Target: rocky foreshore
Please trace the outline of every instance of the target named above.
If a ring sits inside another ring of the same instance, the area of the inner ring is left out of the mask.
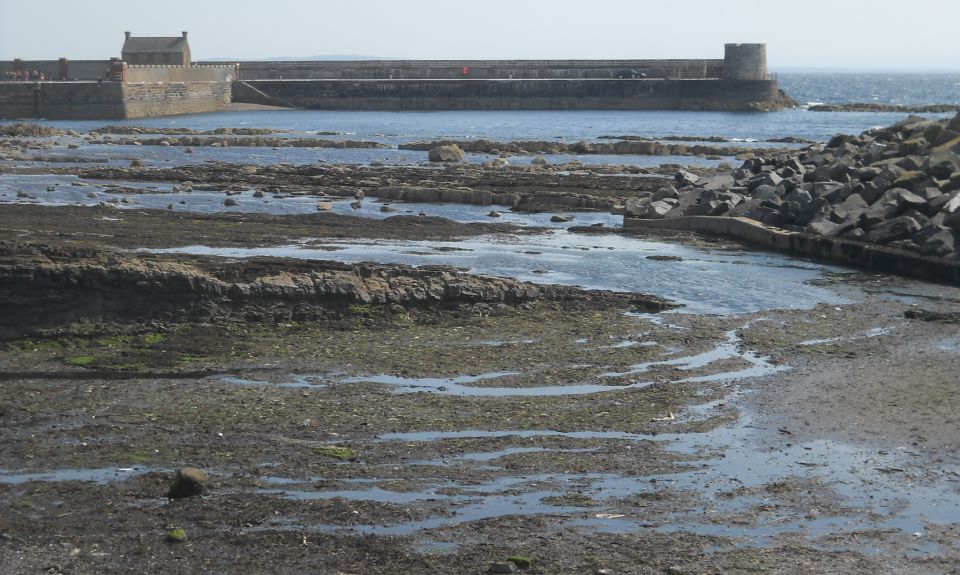
[[[792,154],[773,154],[750,159],[731,172],[703,177],[681,170],[675,175],[675,186],[667,186],[629,202],[625,212],[632,218],[655,219],[689,216],[741,216],[771,226],[823,236],[880,245],[934,257],[956,259],[960,234],[960,114],[949,120],[935,120],[912,116],[892,126],[868,131],[857,136],[837,135],[825,145],[814,145]]]
[[[808,107],[808,111],[821,112],[883,112],[906,113],[941,113],[960,112],[960,105],[948,104],[913,105],[879,104],[877,103],[845,103],[841,104],[813,104]]]
[[[402,150],[430,151],[439,147],[455,145],[465,152],[491,154],[525,155],[540,154],[613,155],[688,156],[735,156],[757,152],[755,147],[736,145],[719,146],[700,143],[676,143],[667,138],[661,139],[650,139],[622,136],[614,143],[581,141],[570,143],[537,140],[525,141],[497,142],[483,139],[470,141],[460,140],[449,140],[402,143],[397,147]],[[718,142],[725,142],[728,140],[712,137],[707,141]],[[604,139],[613,139],[607,135]]]
[[[670,302],[653,296],[591,291],[569,286],[536,284],[504,278],[465,273],[450,266],[413,267],[383,264],[343,264],[332,261],[303,261],[278,258],[262,258],[226,263],[213,259],[123,253],[98,248],[0,241],[0,296],[6,309],[0,324],[0,339],[21,335],[30,329],[60,323],[140,319],[250,321],[273,323],[336,317],[340,315],[372,313],[369,307],[399,306],[399,311],[428,306],[519,304],[536,300],[569,300],[603,297],[643,311],[657,311],[674,307]]]

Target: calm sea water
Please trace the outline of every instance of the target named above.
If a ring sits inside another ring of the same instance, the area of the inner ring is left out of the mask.
[[[441,139],[540,140],[574,142],[581,140],[596,141],[602,136],[632,135],[656,138],[674,135],[711,137],[716,136],[763,146],[765,140],[794,136],[816,141],[825,141],[837,133],[858,133],[873,127],[889,125],[903,118],[901,113],[814,113],[801,108],[769,113],[741,113],[662,111],[464,111],[408,112],[278,111],[233,112],[119,121],[52,121],[43,123],[82,132],[109,124],[122,124],[161,127],[186,127],[202,130],[241,126],[273,129],[304,136],[375,141],[391,146],[412,141]],[[779,78],[783,89],[800,102],[868,102],[906,104],[960,104],[960,74],[780,74]],[[326,150],[320,156],[328,161],[367,162],[375,160],[406,161],[420,156],[371,150]],[[316,161],[318,153],[284,149],[287,162]],[[131,151],[127,154],[158,154],[165,160],[192,161],[184,157],[165,158],[162,151]],[[277,162],[276,154],[268,154],[252,161]],[[220,151],[220,159],[235,160],[231,151]],[[257,152],[248,149],[238,153],[256,156]],[[336,132],[334,136],[317,136],[318,132]]]

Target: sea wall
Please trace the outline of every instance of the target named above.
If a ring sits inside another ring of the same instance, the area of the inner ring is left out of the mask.
[[[64,60],[12,60],[0,61],[0,79],[3,79],[6,72],[21,71],[33,71],[42,72],[46,79],[61,80],[95,80],[108,77],[111,69],[112,60]]]
[[[365,61],[244,61],[239,63],[242,80],[306,79],[321,80],[393,79],[397,80],[460,79],[605,79],[617,78],[618,73],[624,70],[634,70],[645,73],[649,78],[674,79],[723,78],[724,59],[661,59],[657,60],[387,60]],[[200,62],[200,64],[216,64],[216,62]]]
[[[113,82],[15,82],[0,84],[0,119],[25,118],[72,119],[114,119],[135,118],[214,111],[222,109],[230,103],[231,91],[230,82],[186,82],[159,84],[124,84]]]
[[[775,107],[780,95],[776,81],[680,80],[616,80],[275,80],[234,82],[233,101],[290,106],[313,109],[367,110],[558,109],[610,109],[631,110],[654,109],[715,110],[746,110]]]
[[[624,218],[624,227],[628,230],[680,230],[721,235],[735,238],[782,252],[888,273],[948,284],[960,285],[960,261],[926,256],[899,249],[857,241],[786,230],[766,225],[751,219],[739,217],[693,216],[657,219]]]
[[[227,82],[175,82],[163,84],[136,84],[128,83],[123,85],[125,112],[125,118],[136,118],[210,112],[221,110],[231,103],[231,84]]]

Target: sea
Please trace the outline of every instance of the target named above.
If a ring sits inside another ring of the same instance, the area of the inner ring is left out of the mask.
[[[127,167],[134,158],[147,166],[163,167],[221,161],[251,164],[308,164],[407,165],[435,169],[426,162],[426,152],[397,150],[399,144],[420,141],[455,140],[598,142],[621,136],[664,138],[675,136],[719,146],[798,148],[803,145],[770,141],[790,137],[823,143],[837,133],[855,134],[902,120],[907,113],[809,111],[810,103],[872,103],[905,105],[960,104],[960,74],[785,74],[778,75],[782,90],[804,104],[801,108],[771,112],[617,111],[455,111],[387,112],[282,110],[226,112],[119,121],[42,121],[38,123],[83,133],[109,124],[202,130],[233,127],[268,128],[292,137],[374,141],[388,146],[382,149],[195,146],[189,154],[182,146],[114,145],[93,144],[77,136],[69,140],[77,148],[30,151],[32,159],[0,159],[0,204],[29,203],[48,205],[109,205],[119,209],[171,209],[201,212],[238,211],[284,214],[317,212],[315,197],[255,198],[250,191],[235,198],[237,206],[225,207],[222,194],[214,192],[184,193],[163,182],[122,182],[126,191],[116,191],[116,182],[77,181],[75,176],[44,173],[43,167],[115,165]],[[573,234],[549,222],[549,214],[521,214],[500,208],[502,222],[550,228],[547,234],[523,238],[486,237],[464,242],[321,242],[293,243],[261,248],[224,250],[202,246],[178,246],[171,251],[238,258],[268,255],[314,259],[455,265],[476,273],[488,273],[542,283],[554,283],[662,295],[684,305],[683,311],[699,313],[743,313],[778,307],[810,308],[819,303],[843,304],[859,298],[824,285],[824,278],[856,272],[834,266],[748,250],[714,250],[619,236],[590,237]],[[352,210],[349,200],[333,200],[332,212],[372,219],[405,214],[435,215],[463,222],[490,221],[490,207],[451,205],[398,205],[396,214],[384,214],[375,203],[365,202],[362,210]],[[549,163],[630,164],[642,166],[735,163],[734,157],[586,155],[546,155]],[[575,224],[619,227],[622,217],[586,211],[575,215]],[[29,173],[3,173],[3,166],[42,168]],[[466,154],[468,162],[490,161],[489,154]],[[508,157],[511,165],[528,164],[531,156]],[[675,262],[649,258],[657,255],[675,256]],[[921,114],[933,118],[950,117],[954,114]],[[100,164],[78,164],[93,159]]]
[[[374,141],[390,146],[416,141],[486,139],[496,141],[537,140],[569,142],[600,141],[622,135],[653,138],[674,136],[716,138],[759,146],[784,146],[767,140],[794,137],[821,143],[838,133],[856,134],[871,128],[889,125],[905,117],[905,113],[847,112],[809,112],[810,104],[875,103],[879,104],[918,105],[945,104],[960,105],[960,73],[878,73],[814,74],[782,73],[777,76],[782,90],[802,104],[801,108],[772,112],[624,111],[434,111],[412,112],[326,111],[238,111],[118,121],[43,121],[39,123],[83,132],[109,124],[161,127],[181,127],[203,130],[230,127],[268,128],[302,137],[322,137],[327,139]],[[386,153],[381,150],[333,150],[320,158],[325,160],[360,163],[374,161],[407,162],[418,159],[419,155]],[[285,149],[283,162],[318,161],[313,151],[301,159],[295,150]],[[275,155],[244,152],[252,162],[277,161]],[[922,114],[931,117],[945,117],[953,114]],[[617,157],[603,157],[598,160],[616,162]],[[219,150],[218,159],[231,160]],[[192,161],[206,161],[202,156]]]

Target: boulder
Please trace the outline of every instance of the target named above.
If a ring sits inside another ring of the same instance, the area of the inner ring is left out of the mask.
[[[822,198],[829,202],[836,200],[837,191],[846,185],[842,183],[828,180],[829,181],[819,181],[814,183],[811,192],[814,197]]]
[[[237,206],[237,203],[235,199],[229,197],[224,200],[223,205],[229,207],[233,206]]]
[[[556,223],[565,223],[570,222],[574,219],[574,215],[553,215],[550,219],[551,222]]]
[[[684,170],[680,170],[674,176],[677,183],[680,187],[692,186],[697,184],[700,179],[700,177],[690,172]]]
[[[918,232],[922,228],[921,224],[914,219],[908,216],[902,216],[881,222],[868,231],[865,237],[867,241],[883,244],[898,240],[905,239]]]
[[[955,132],[960,132],[960,112],[958,112],[952,120],[947,124],[946,128]]]
[[[448,144],[446,145],[440,145],[429,150],[428,155],[429,162],[459,162],[464,160],[464,152],[457,144]]]
[[[800,205],[804,205],[812,201],[812,195],[804,189],[798,188],[792,191],[783,198],[785,202],[795,202]]]
[[[651,202],[646,208],[644,215],[646,218],[655,219],[659,219],[664,217],[675,207],[679,204],[679,201],[675,199],[665,199]]]
[[[949,179],[956,173],[960,172],[960,155],[948,150],[940,150],[932,153],[924,163],[922,167],[923,171],[934,178],[943,179]]]
[[[754,189],[751,196],[754,199],[764,200],[779,199],[783,196],[783,190],[773,186],[765,185],[761,185]]]
[[[639,216],[644,212],[646,207],[650,203],[651,199],[648,195],[647,197],[631,198],[627,199],[624,209],[626,215],[635,216]]]
[[[722,174],[705,177],[699,180],[698,185],[706,189],[711,189],[715,190],[722,189],[728,189],[734,187],[736,184],[734,177],[730,174]]]
[[[807,228],[808,231],[815,234],[830,237],[835,237],[840,236],[853,229],[856,225],[852,222],[848,221],[839,224],[825,219],[811,223]]]
[[[197,468],[188,466],[180,468],[177,472],[174,479],[169,489],[167,497],[171,499],[177,499],[200,495],[206,490],[208,479],[208,474]]]
[[[653,194],[651,198],[653,201],[667,199],[675,199],[679,198],[679,192],[672,186],[666,186],[660,188]]]
[[[945,229],[935,226],[930,226],[915,234],[911,239],[919,245],[919,252],[925,255],[929,255],[941,257],[951,256],[956,253],[958,235],[950,230]]]

